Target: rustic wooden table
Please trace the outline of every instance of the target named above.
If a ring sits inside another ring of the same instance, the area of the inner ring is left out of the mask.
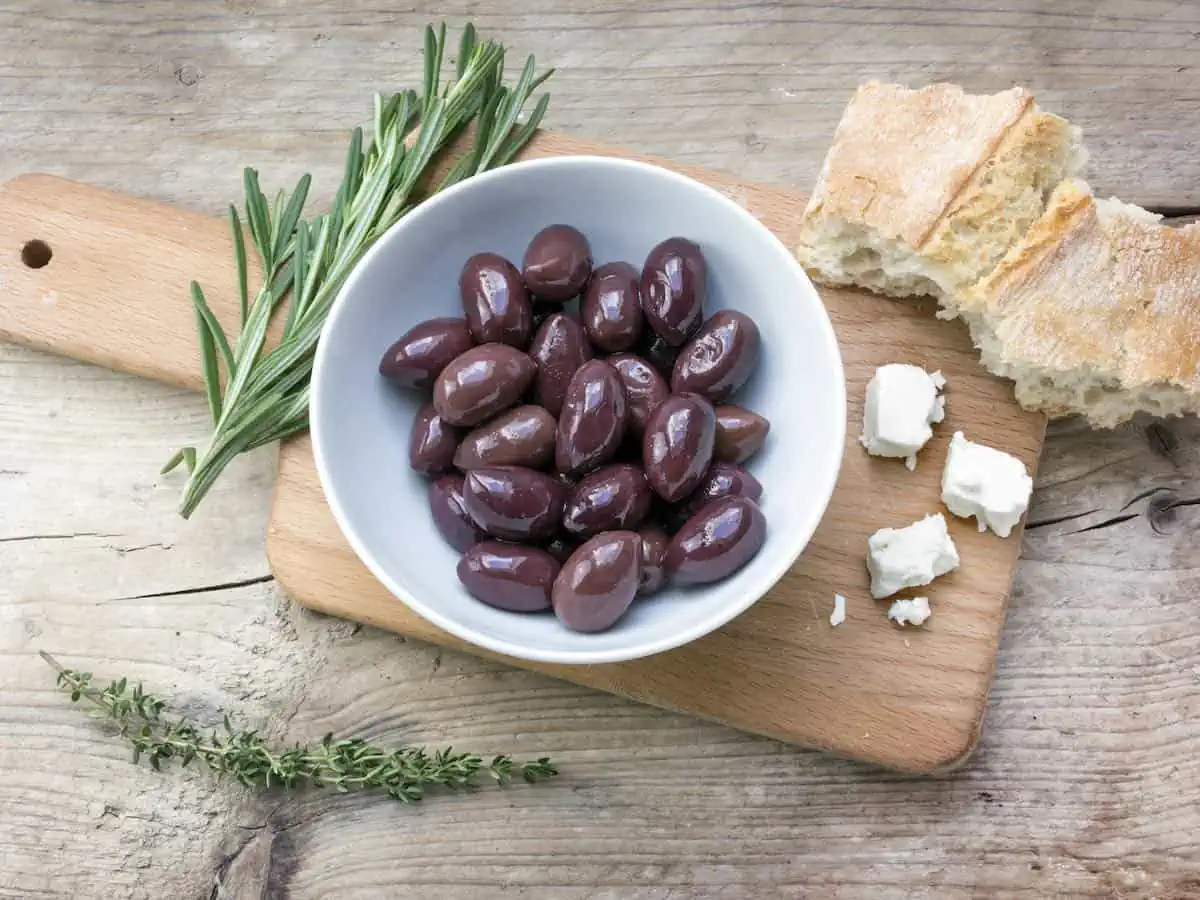
[[[155,474],[173,448],[206,433],[202,398],[12,346],[0,346],[0,896],[14,898],[362,898],[1013,897],[1200,897],[1200,427],[1190,419],[1090,433],[1071,420],[1051,426],[980,749],[961,772],[934,780],[898,777],[297,610],[272,584],[262,546],[274,461],[267,451],[235,464],[192,522],[174,515],[177,485]],[[1023,83],[1086,130],[1096,189],[1180,216],[1200,209],[1200,5],[1186,0],[939,2],[748,3],[452,0],[397,12],[372,2],[40,2],[0,2],[0,179],[39,168],[216,213],[238,193],[242,165],[257,165],[273,185],[312,170],[321,201],[335,185],[347,130],[366,116],[370,89],[416,82],[420,25],[436,17],[466,21],[558,67],[549,127],[785,184],[810,186],[843,103],[859,80],[954,81],[979,91]],[[331,730],[389,743],[408,741],[556,756],[565,774],[552,785],[432,799],[411,809],[371,796],[250,796],[198,772],[158,775],[130,764],[125,747],[58,696],[36,649],[99,673],[139,677],[201,716],[227,708],[283,739],[309,739]]]

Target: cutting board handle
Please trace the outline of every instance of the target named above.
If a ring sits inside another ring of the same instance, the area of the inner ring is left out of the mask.
[[[198,391],[203,385],[189,286],[193,278],[201,283],[211,306],[231,337],[237,332],[236,278],[229,227],[221,219],[45,174],[25,174],[0,186],[0,338]]]

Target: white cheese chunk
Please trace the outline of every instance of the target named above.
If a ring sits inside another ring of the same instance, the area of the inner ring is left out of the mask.
[[[931,424],[940,423],[944,417],[944,399],[938,394],[946,383],[940,372],[928,373],[918,366],[905,364],[888,364],[878,368],[867,389],[863,426],[860,441],[871,455],[894,458],[904,458],[909,469],[916,469],[916,455],[932,436]]]
[[[1007,537],[1029,506],[1033,483],[1024,464],[1014,456],[999,450],[967,440],[961,432],[955,432],[952,438],[942,478],[942,501],[955,516],[977,518],[980,532],[990,527],[999,537]]]
[[[870,537],[867,564],[871,577],[871,594],[878,600],[905,588],[927,585],[937,577],[953,570],[959,565],[959,557],[955,546],[948,533],[945,518],[939,513],[924,518],[904,528],[883,528]]]
[[[888,618],[902,626],[909,624],[921,627],[931,614],[928,598],[924,597],[915,597],[910,599],[899,599],[893,602],[888,611]]]
[[[832,627],[836,627],[844,622],[846,616],[845,612],[846,598],[839,594],[835,594],[834,601],[834,609],[830,616],[829,622]]]

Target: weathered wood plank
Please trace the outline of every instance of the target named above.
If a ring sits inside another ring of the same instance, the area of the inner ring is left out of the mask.
[[[362,0],[295,3],[238,0],[200,5],[164,0],[136,4],[41,0],[0,5],[0,31],[9,37],[0,67],[6,146],[21,149],[0,164],[11,172],[31,167],[25,160],[86,180],[219,212],[238,192],[242,165],[262,165],[281,183],[308,168],[318,175],[317,195],[330,196],[341,165],[346,130],[369,113],[369,90],[418,83],[420,27],[430,21],[472,19],[483,32],[501,35],[517,55],[531,52],[559,67],[549,128],[735,172],[748,179],[811,186],[840,111],[856,84],[871,77],[919,84],[950,79],[974,90],[998,90],[1020,82],[1036,89],[1045,105],[1083,126],[1093,153],[1096,188],[1149,206],[1200,207],[1200,163],[1185,124],[1200,116],[1200,7],[1185,0],[1093,0],[935,3],[853,2],[613,3],[452,2],[401,7]]]
[[[269,452],[237,464],[194,525],[174,516],[175,490],[154,475],[174,446],[205,432],[201,398],[6,346],[0,360],[0,745],[0,897],[237,897],[642,898],[1047,896],[1188,898],[1200,895],[1200,623],[1194,598],[1200,593],[1200,470],[1195,420],[1094,435],[1069,422],[1055,425],[1042,464],[1024,561],[1010,608],[981,749],[966,770],[944,779],[904,779],[292,609],[269,583],[209,589],[266,576],[262,532],[274,463]],[[409,81],[416,72],[414,27],[436,15],[469,16],[515,48],[557,63],[553,127],[782,183],[809,184],[846,94],[861,78],[950,79],[984,90],[1024,81],[1090,133],[1098,189],[1149,205],[1200,206],[1195,123],[1200,94],[1200,8],[1186,2],[939,4],[617,4],[445,3],[400,13],[368,2],[83,3],[0,3],[0,178],[38,167],[215,212],[237,194],[240,165],[260,164],[273,182],[311,169],[326,196],[339,169],[344,135],[379,80]],[[247,797],[198,773],[161,775],[128,765],[124,748],[54,694],[37,648],[105,674],[137,676],[206,717],[227,706],[293,740],[329,731],[557,756],[566,774],[556,784],[448,798],[407,810],[371,797]]]

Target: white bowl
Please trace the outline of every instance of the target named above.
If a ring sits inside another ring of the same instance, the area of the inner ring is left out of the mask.
[[[844,372],[835,335],[819,296],[787,248],[745,209],[701,183],[651,164],[600,157],[558,157],[519,163],[467,180],[423,203],[384,235],[352,272],[332,307],[316,356],[312,380],[311,429],[319,478],[336,519],[359,558],[396,597],[430,622],[470,643],[511,657],[544,662],[591,664],[635,659],[684,645],[724,625],[759,599],[787,572],[807,544],[828,504],[842,459],[846,420]],[[551,614],[520,614],[494,609],[469,596],[456,577],[457,553],[444,542],[432,522],[427,503],[427,482],[407,467],[410,421],[423,398],[398,391],[378,374],[377,363],[390,344],[412,326],[430,317],[462,314],[457,289],[459,271],[469,255],[486,250],[500,253],[518,264],[532,235],[551,223],[571,223],[588,237],[596,264],[622,259],[640,267],[651,247],[671,236],[684,236],[700,244],[710,271],[706,313],[732,306],[754,317],[762,334],[762,353],[755,376],[733,400],[769,418],[772,428],[766,446],[747,466],[762,483],[767,535],[759,555],[729,579],[699,588],[673,588],[637,601],[613,629],[593,635],[569,631]]]

